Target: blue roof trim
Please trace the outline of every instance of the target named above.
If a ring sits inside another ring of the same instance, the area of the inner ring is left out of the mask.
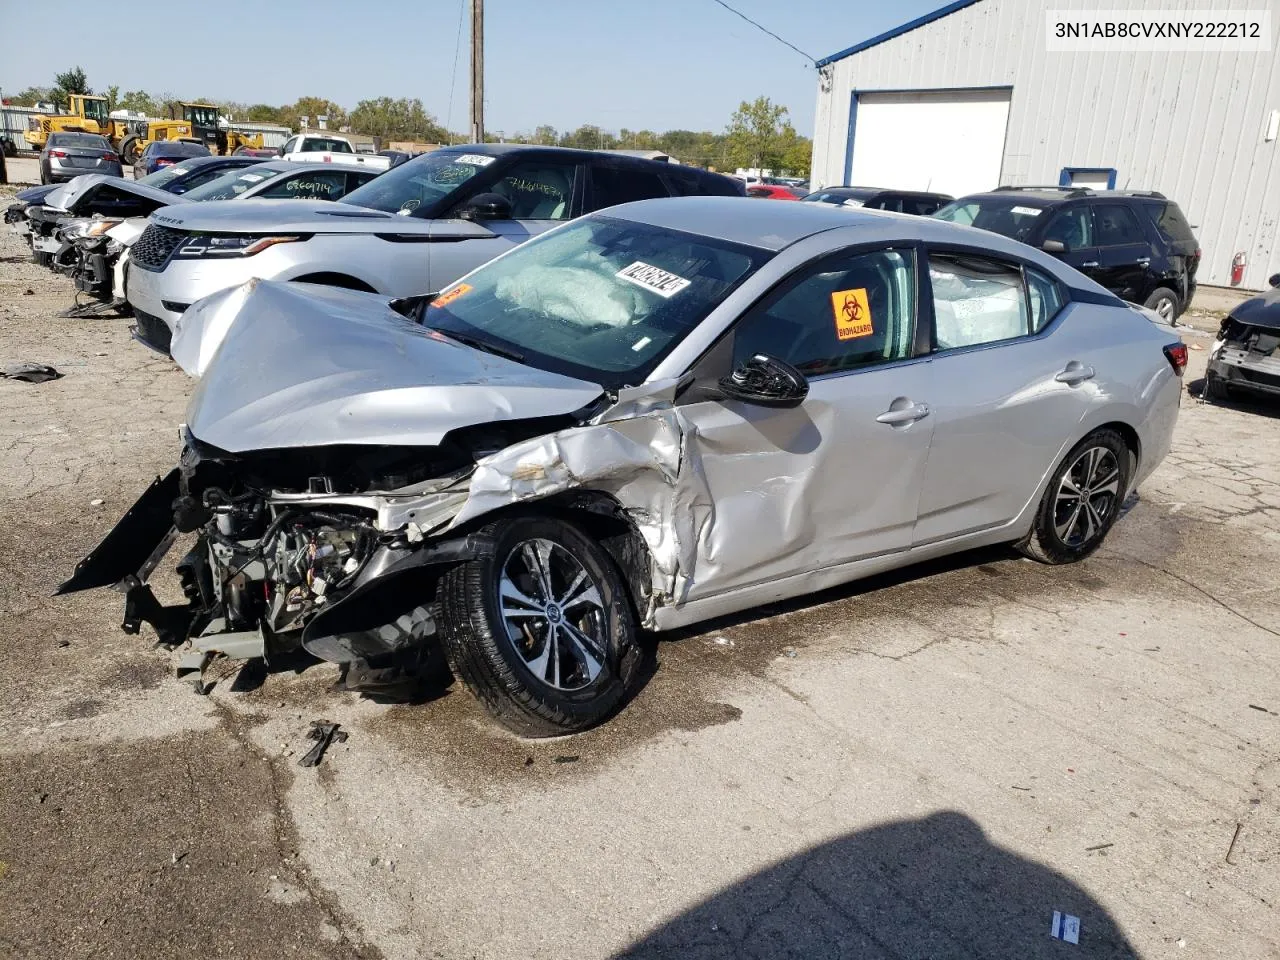
[[[979,0],[954,0],[945,6],[841,51],[817,61],[816,66],[820,68],[916,29],[979,2]]]

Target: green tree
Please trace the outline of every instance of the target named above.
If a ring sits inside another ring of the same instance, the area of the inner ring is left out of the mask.
[[[812,151],[812,141],[795,134],[790,144],[785,147],[782,157],[781,165],[784,172],[792,176],[808,178],[810,174]]]
[[[161,113],[162,107],[150,94],[141,90],[127,91],[116,103],[116,109],[124,109],[133,112],[139,112],[151,117],[158,117]]]
[[[54,76],[53,98],[56,102],[65,107],[68,103],[68,95],[73,94],[92,94],[92,88],[88,85],[86,73],[81,67],[77,66]]]
[[[118,85],[110,85],[105,92],[107,100],[108,111],[116,110],[119,102],[119,91],[120,89]]]
[[[340,105],[323,97],[306,96],[300,98],[292,104],[280,107],[278,113],[278,122],[295,130],[300,129],[302,116],[308,117],[308,125],[314,129],[317,125],[317,117],[326,116],[328,129],[337,130],[348,123],[348,114]]]
[[[784,153],[795,138],[795,132],[787,118],[789,110],[784,106],[775,104],[767,97],[762,96],[751,102],[743,101],[733,115],[727,128],[728,148],[728,161],[742,167],[779,170],[782,166]]]
[[[420,99],[381,97],[374,99],[360,101],[350,115],[349,122],[354,132],[380,137],[384,140],[408,140],[432,143],[444,143],[449,141],[449,133],[431,113],[426,112]]]
[[[610,133],[594,125],[582,125],[576,129],[561,136],[559,146],[583,149],[616,149],[619,145],[617,139]]]
[[[53,89],[48,87],[36,87],[32,86],[25,89],[17,94],[6,97],[9,103],[16,106],[34,106],[38,103],[50,101],[53,97]]]
[[[535,129],[530,141],[540,145],[555,146],[559,140],[559,135],[557,131],[553,126],[547,125],[539,125]]]
[[[266,104],[260,103],[249,105],[245,111],[245,118],[251,122],[257,122],[279,124],[281,120],[281,108]]]

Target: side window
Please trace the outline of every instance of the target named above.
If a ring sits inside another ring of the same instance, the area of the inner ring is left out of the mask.
[[[287,140],[281,149],[285,154],[293,152],[296,146],[298,138],[297,137],[293,137]]]
[[[1146,243],[1146,239],[1139,223],[1131,210],[1121,204],[1097,204],[1094,208],[1096,242],[1098,246],[1109,246]]]
[[[512,205],[512,219],[553,220],[566,220],[570,218],[575,172],[575,165],[543,161],[527,161],[516,165],[492,187],[492,191],[504,196]]]
[[[305,171],[291,176],[265,190],[256,196],[263,199],[336,199],[344,195],[346,174],[342,172],[326,171],[317,169]]]
[[[918,216],[930,216],[943,205],[941,201],[929,198],[905,197],[902,204],[902,212]]]
[[[182,184],[184,191],[188,191],[198,186],[225,175],[229,172],[228,168],[217,168],[215,169],[203,169],[190,175],[184,180]]]
[[[1088,207],[1081,204],[1063,209],[1053,215],[1046,227],[1042,241],[1055,240],[1063,243],[1068,251],[1094,246],[1092,220]]]
[[[746,195],[751,198],[764,199],[770,199],[770,193],[766,188],[757,186],[758,187],[749,187],[746,192]]]
[[[1025,268],[1024,273],[1027,283],[1030,303],[1032,332],[1038,332],[1045,327],[1062,308],[1065,304],[1065,298],[1058,283],[1051,278],[1033,268]]]
[[[912,350],[915,314],[915,260],[913,250],[886,249],[866,253],[833,257],[807,268],[744,315],[734,332],[734,364],[760,353],[786,361],[810,377],[908,358]]]
[[[356,173],[347,173],[347,186],[346,190],[348,193],[367,183],[378,175],[377,172],[360,172]]]
[[[597,210],[628,202],[665,197],[670,194],[658,174],[645,171],[622,169],[605,166],[591,165],[592,209]]]
[[[996,342],[1027,335],[1030,331],[1027,300],[1021,272],[1017,267],[977,256],[946,254],[930,254],[929,269],[935,313],[934,347],[937,351]]]

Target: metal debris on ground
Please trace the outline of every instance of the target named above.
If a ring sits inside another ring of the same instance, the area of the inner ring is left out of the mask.
[[[334,742],[345,742],[348,737],[347,733],[339,730],[340,724],[324,720],[312,721],[307,737],[318,742],[297,762],[303,767],[313,767],[319,765],[320,761],[330,744]]]
[[[31,362],[21,362],[0,369],[0,377],[24,382],[37,383],[58,379],[62,376],[56,369],[48,365]]]
[[[1235,829],[1224,861],[1228,864],[1233,865],[1231,857],[1242,828],[1242,823],[1236,822]]]
[[[1091,852],[1103,850],[1114,846],[1115,843],[1109,842],[1088,847],[1085,848],[1086,852]]]

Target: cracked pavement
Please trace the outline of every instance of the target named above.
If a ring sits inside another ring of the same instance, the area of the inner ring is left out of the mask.
[[[48,594],[152,479],[172,465],[190,379],[128,339],[128,320],[59,320],[71,284],[23,261],[23,247],[0,236],[0,360],[51,362],[65,378],[38,386],[0,381],[0,867],[0,956],[20,958],[183,957],[581,958],[596,957],[1259,957],[1280,955],[1280,583],[1280,443],[1273,405],[1202,406],[1185,395],[1174,449],[1092,560],[1052,569],[994,550],[962,555],[660,639],[653,674],[620,717],[582,736],[528,744],[499,731],[456,685],[421,704],[387,706],[331,689],[337,671],[323,664],[233,685],[236,665],[215,664],[209,697],[172,678],[173,656],[119,630],[120,597],[102,590],[53,601]],[[351,732],[315,769],[298,768],[308,722],[323,716]],[[1079,948],[1049,938],[1054,910],[1082,918]],[[1210,339],[1192,330],[1190,382],[1199,379]],[[177,581],[164,573],[156,588],[173,600]]]

